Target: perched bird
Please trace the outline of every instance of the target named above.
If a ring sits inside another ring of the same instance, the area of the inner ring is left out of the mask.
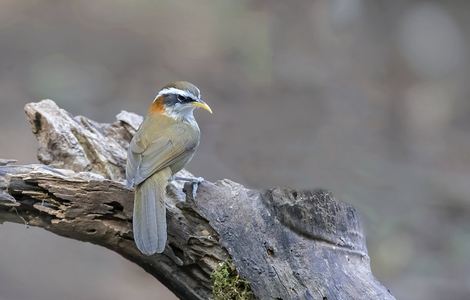
[[[164,252],[167,236],[167,231],[165,201],[166,189],[168,182],[174,179],[179,180],[187,180],[199,183],[203,178],[190,178],[174,177],[174,174],[181,170],[192,158],[200,142],[200,131],[193,114],[194,108],[202,108],[212,113],[210,107],[201,99],[200,90],[193,84],[183,81],[178,81],[169,84],[161,89],[150,106],[147,115],[129,145],[126,172],[127,183],[129,187],[135,187],[135,192],[133,218],[133,232],[136,245],[143,254],[150,255]]]

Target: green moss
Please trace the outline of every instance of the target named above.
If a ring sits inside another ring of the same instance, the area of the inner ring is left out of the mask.
[[[213,296],[215,300],[251,300],[255,299],[248,281],[240,277],[237,272],[235,266],[231,260],[221,263],[214,271],[211,276],[213,284]]]

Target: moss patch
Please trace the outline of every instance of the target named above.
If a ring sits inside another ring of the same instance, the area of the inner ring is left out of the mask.
[[[237,272],[235,266],[231,260],[229,260],[220,264],[214,271],[211,276],[213,284],[213,296],[215,300],[250,300],[255,299],[248,281],[240,277]]]

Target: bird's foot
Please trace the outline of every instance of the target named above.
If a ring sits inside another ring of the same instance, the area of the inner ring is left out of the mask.
[[[174,176],[170,179],[173,180],[186,181],[191,183],[192,185],[192,195],[193,199],[195,199],[199,185],[200,184],[204,181],[204,178],[202,177],[188,177]]]

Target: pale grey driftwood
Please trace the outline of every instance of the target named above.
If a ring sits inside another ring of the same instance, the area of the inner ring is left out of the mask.
[[[39,142],[38,158],[44,165],[13,165],[12,161],[0,160],[0,223],[6,221],[23,223],[44,228],[60,235],[101,245],[140,265],[183,299],[207,299],[211,297],[211,274],[220,262],[232,259],[240,275],[248,280],[256,297],[262,299],[394,299],[387,289],[376,280],[371,272],[363,231],[354,208],[345,203],[334,200],[329,192],[320,190],[305,191],[277,188],[265,190],[252,190],[226,179],[213,183],[204,181],[193,200],[191,186],[169,185],[168,192],[167,212],[169,238],[165,253],[148,257],[141,255],[132,242],[131,224],[133,191],[126,188],[123,181],[126,149],[142,118],[132,113],[121,112],[114,124],[101,124],[80,116],[73,117],[49,99],[37,103],[28,104],[25,109],[33,130]]]

